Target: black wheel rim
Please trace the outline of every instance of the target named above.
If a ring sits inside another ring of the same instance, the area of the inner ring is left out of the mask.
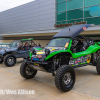
[[[14,64],[14,60],[15,61],[13,57],[9,57],[7,60],[7,63],[10,65]]]
[[[26,74],[28,75],[32,75],[34,72],[34,70],[28,66],[26,68]]]
[[[73,85],[73,81],[72,74],[71,72],[67,72],[63,75],[63,79],[62,82],[64,87],[69,88]]]
[[[70,83],[72,79],[71,78],[71,73],[70,72],[67,72],[64,74],[63,81],[65,85],[71,84]]]

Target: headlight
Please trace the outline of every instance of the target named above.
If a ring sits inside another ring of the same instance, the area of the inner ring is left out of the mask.
[[[45,54],[47,57],[50,53],[50,50],[49,49],[45,49]]]

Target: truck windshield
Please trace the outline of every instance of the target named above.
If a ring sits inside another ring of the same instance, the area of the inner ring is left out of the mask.
[[[10,47],[14,47],[14,48],[19,46],[19,42],[12,42],[10,45]]]
[[[69,38],[55,38],[57,39],[52,39],[48,45],[46,46],[49,47],[63,47],[67,44],[69,44],[70,40]]]

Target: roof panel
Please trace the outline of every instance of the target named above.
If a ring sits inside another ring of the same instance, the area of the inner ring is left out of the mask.
[[[74,25],[66,28],[62,30],[54,36],[52,37],[55,38],[64,37],[68,37],[73,38],[80,34],[82,32],[86,30],[90,25],[91,24],[83,24],[81,25]]]

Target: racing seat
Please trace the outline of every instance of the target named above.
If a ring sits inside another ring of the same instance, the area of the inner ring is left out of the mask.
[[[33,48],[31,47],[33,46],[29,45],[29,49]]]
[[[79,52],[83,51],[83,42],[80,41],[82,40],[79,40],[76,46],[76,52]]]

